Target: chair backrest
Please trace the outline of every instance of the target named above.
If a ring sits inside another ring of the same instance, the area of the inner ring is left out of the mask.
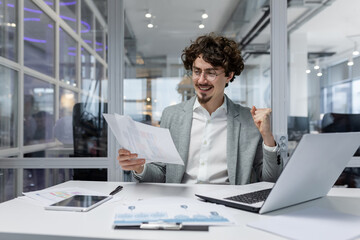
[[[99,103],[97,112],[92,112],[88,109],[84,103],[76,103],[73,108],[73,137],[74,153],[74,157],[105,157],[107,154],[107,125],[101,113],[107,113],[107,103]]]
[[[333,113],[326,113],[323,118],[322,121],[322,132],[326,133],[333,132],[359,132],[360,130],[360,114],[353,114]],[[360,147],[355,154],[355,156],[360,156]]]

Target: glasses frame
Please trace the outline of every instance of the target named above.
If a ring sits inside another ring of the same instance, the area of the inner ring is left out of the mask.
[[[192,70],[189,71],[188,74],[193,80],[197,80],[200,79],[201,75],[204,74],[204,79],[205,79],[211,82],[215,81],[218,76],[224,73],[226,72],[224,71],[220,73],[217,73],[216,70],[211,70],[209,71],[214,71],[215,73],[213,74],[206,70],[204,71],[200,70],[199,69],[200,73],[197,77],[197,75],[194,76],[194,68],[193,66]],[[215,75],[213,79],[209,79],[208,76],[209,74],[214,75]]]

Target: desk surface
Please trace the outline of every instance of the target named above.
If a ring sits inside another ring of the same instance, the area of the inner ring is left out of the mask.
[[[195,198],[194,193],[199,191],[210,190],[232,186],[212,185],[156,184],[120,183],[125,187],[121,192],[116,195],[120,199],[117,201],[111,201],[85,213],[77,212],[47,211],[41,206],[37,206],[26,200],[19,198],[0,204],[0,239],[18,240],[34,239],[38,240],[47,239],[182,239],[234,239],[234,235],[245,239],[284,239],[280,237],[266,232],[254,229],[246,226],[247,223],[277,215],[298,209],[305,208],[311,206],[320,206],[351,214],[360,215],[360,189],[333,188],[326,197],[301,204],[262,215],[234,209],[234,214],[238,224],[234,226],[222,226],[210,227],[209,232],[171,231],[136,230],[116,230],[112,229],[112,223],[114,215],[114,208],[122,201],[128,201],[163,196],[178,196]],[[102,192],[107,194],[120,184],[116,182],[100,182],[70,181],[53,187],[80,187]]]

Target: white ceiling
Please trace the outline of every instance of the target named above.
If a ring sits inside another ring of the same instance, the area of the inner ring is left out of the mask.
[[[354,46],[354,42],[360,43],[360,20],[359,16],[360,8],[360,0],[336,0],[329,6],[328,6],[295,32],[300,33],[306,33],[308,44],[308,52],[318,52],[322,51],[331,52],[336,52],[335,56],[342,57],[342,55],[349,55],[352,51]]]
[[[213,31],[217,32],[223,30],[224,26],[230,18],[240,0],[133,0],[124,0],[126,14],[136,39],[137,43],[137,50],[145,57],[167,56],[169,58],[178,58],[181,54],[184,47],[186,46],[199,35]],[[327,6],[314,17],[295,31],[297,33],[306,33],[308,41],[308,51],[316,52],[325,51],[332,51],[337,53],[337,57],[349,53],[353,48],[354,41],[357,41],[360,47],[360,0],[337,0]],[[296,7],[288,9],[288,23],[290,23],[300,15],[314,7],[314,5],[308,5],[304,7]],[[147,28],[147,20],[144,15],[147,9],[150,9],[155,18],[153,19],[156,27],[152,29]],[[260,43],[264,41],[269,41],[269,26],[252,43]],[[198,26],[201,20],[201,10],[205,10],[209,15],[208,19],[204,20],[205,28],[200,30]],[[348,37],[358,35],[357,37]]]
[[[221,30],[231,15],[239,0],[145,0],[141,1],[137,0],[125,0],[124,5],[126,14],[137,41],[137,49],[145,57],[167,56],[171,58],[177,58],[181,55],[183,48],[189,44],[191,40],[195,40],[196,36],[206,33]],[[144,16],[147,9],[150,9],[155,18],[153,20],[155,27],[152,29],[147,28],[147,24],[148,20]],[[201,16],[203,9],[207,12],[209,16],[204,22],[205,28],[201,29],[197,28],[201,21]]]

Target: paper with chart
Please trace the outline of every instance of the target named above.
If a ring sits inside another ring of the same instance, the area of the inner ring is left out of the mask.
[[[104,117],[121,147],[138,154],[138,158],[144,158],[147,163],[154,162],[158,162],[175,164],[184,165],[184,164],[174,144],[168,129],[156,127],[133,121],[129,116],[124,116],[117,114],[103,114]]]
[[[70,197],[74,195],[104,195],[104,194],[94,191],[82,188],[76,187],[73,187],[69,188],[51,188],[37,191],[27,192],[22,193],[27,197],[33,200],[36,200],[39,205],[44,205],[44,206],[52,204],[60,201]]]
[[[140,225],[143,223],[181,223],[184,225],[230,225],[234,224],[232,212],[224,206],[199,201],[191,198],[171,197],[161,197],[157,198],[153,198],[139,201],[130,202],[117,207],[116,206],[113,227],[118,226],[135,226]]]

